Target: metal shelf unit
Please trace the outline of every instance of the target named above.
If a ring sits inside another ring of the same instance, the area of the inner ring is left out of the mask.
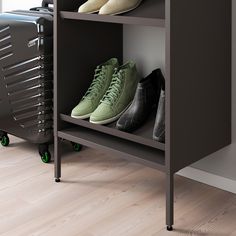
[[[130,160],[135,161],[162,171],[166,176],[166,223],[168,231],[172,229],[174,214],[174,174],[181,169],[230,144],[231,138],[231,0],[210,0],[206,1],[192,0],[146,0],[135,10],[119,16],[105,16],[94,14],[81,14],[75,11],[85,0],[55,0],[54,46],[54,114],[55,162],[55,178],[58,182],[61,177],[61,163],[60,140],[62,138],[91,147],[103,150]],[[166,115],[166,143],[162,144],[152,140],[151,135],[155,117],[155,113],[145,125],[133,134],[124,133],[115,129],[114,124],[103,126],[91,124],[87,121],[74,119],[69,116],[71,109],[76,105],[87,89],[93,77],[93,69],[102,61],[115,56],[122,62],[123,56],[123,28],[124,24],[158,27],[165,27],[165,43]]]

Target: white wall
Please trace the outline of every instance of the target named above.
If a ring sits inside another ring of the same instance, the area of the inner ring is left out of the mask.
[[[3,11],[7,11],[21,9],[27,9],[37,6],[41,6],[41,2],[43,2],[40,0],[2,0],[2,9]]]
[[[124,38],[123,51],[124,61],[131,60],[135,60],[139,73],[142,77],[147,76],[150,72],[158,67],[160,67],[164,73],[165,65],[165,28],[148,27],[144,26],[124,25]]]

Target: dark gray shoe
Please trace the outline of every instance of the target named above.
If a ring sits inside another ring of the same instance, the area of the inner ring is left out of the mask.
[[[159,100],[161,88],[164,87],[164,78],[160,69],[158,69],[153,71],[150,75],[143,79],[139,82],[137,87],[134,99],[131,105],[123,115],[121,116],[116,125],[117,129],[127,132],[131,132],[137,129],[145,122],[155,106],[157,106]]]
[[[157,113],[156,118],[156,120],[153,132],[153,139],[159,142],[164,143],[165,143],[165,92],[166,91],[162,90],[160,96]]]

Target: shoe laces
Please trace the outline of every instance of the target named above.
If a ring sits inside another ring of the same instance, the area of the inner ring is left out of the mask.
[[[124,75],[124,71],[122,70],[118,71],[116,68],[115,71],[112,77],[112,80],[110,85],[106,93],[101,101],[101,103],[105,103],[109,105],[113,105],[117,100],[119,98],[124,82],[124,78],[123,80]]]
[[[99,66],[95,69],[95,73],[94,78],[89,88],[83,98],[92,98],[97,96],[102,88],[104,87],[105,73],[105,66],[99,67]]]

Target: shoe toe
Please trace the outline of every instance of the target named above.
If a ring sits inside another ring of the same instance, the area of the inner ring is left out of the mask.
[[[88,115],[92,113],[93,111],[93,109],[90,102],[86,101],[86,102],[81,101],[83,102],[79,103],[73,110],[72,109],[71,116],[78,117],[80,117]]]
[[[92,4],[88,2],[85,3],[79,7],[78,12],[81,13],[89,13],[99,11],[99,8]]]
[[[110,107],[105,105],[106,104],[102,104],[100,105],[99,105],[95,111],[91,114],[90,118],[90,122],[94,123],[99,122],[100,122],[110,119],[112,116],[112,112]]]
[[[105,14],[103,15],[112,14],[110,15],[116,14],[120,14],[120,13],[128,11],[132,9],[136,6],[137,6],[140,1],[141,0],[111,0],[108,2],[100,9],[99,14]]]
[[[84,109],[80,109],[79,107],[77,107],[73,109],[71,113],[71,116],[77,117],[86,115],[87,114],[89,113]]]
[[[124,114],[124,116],[123,114],[117,122],[116,127],[119,130],[126,132],[131,132],[135,130],[136,129],[136,125],[134,121],[135,120],[130,119],[130,117],[126,114]]]
[[[98,12],[101,7],[105,4],[106,4],[108,0],[89,0],[83,4],[79,7],[79,13],[91,13]]]
[[[123,123],[117,122],[116,127],[118,130],[126,132],[132,132],[130,130],[130,126],[127,126],[126,123]]]
[[[102,7],[101,8],[99,12],[99,14],[106,15],[114,14],[118,11],[117,8],[108,2],[107,4],[106,4]]]
[[[116,124],[116,128],[122,131],[127,131],[130,125],[128,124],[130,123],[128,119],[127,121],[127,117],[123,115],[124,116],[121,116],[119,120],[118,120]]]
[[[88,11],[88,7],[86,3],[82,5],[81,5],[78,10],[79,13],[86,13]]]
[[[163,133],[157,134],[153,134],[153,139],[158,142],[165,143],[165,131],[161,132]]]

